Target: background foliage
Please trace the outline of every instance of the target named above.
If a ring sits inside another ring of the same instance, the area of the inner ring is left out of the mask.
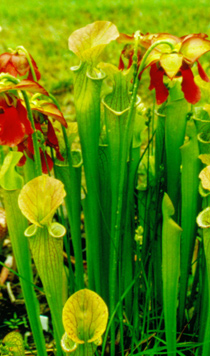
[[[99,0],[95,1],[91,0],[61,0],[57,1],[51,0],[0,0],[0,53],[5,52],[8,47],[15,49],[18,45],[24,46],[31,54],[37,63],[42,74],[42,83],[49,91],[53,90],[54,94],[63,93],[72,83],[72,75],[69,68],[78,62],[74,55],[68,50],[68,38],[73,31],[97,20],[107,20],[113,22],[117,27],[120,32],[132,33],[139,29],[144,33],[168,32],[178,36],[181,36],[186,34],[202,32],[210,35],[210,23],[209,18],[210,4],[208,0],[194,1],[196,0],[173,0],[169,1],[165,0]],[[112,46],[113,51],[105,52],[104,56],[109,56],[108,60],[117,65],[119,56],[122,47]],[[62,103],[66,106],[66,102]]]

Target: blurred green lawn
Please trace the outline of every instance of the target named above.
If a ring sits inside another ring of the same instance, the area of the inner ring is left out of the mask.
[[[180,36],[185,34],[202,32],[210,34],[210,5],[209,0],[202,0],[198,1],[190,0],[105,0],[85,0],[81,1],[71,0],[0,0],[0,53],[6,52],[8,47],[15,48],[19,45],[25,46],[34,58],[42,74],[42,83],[50,90],[67,85],[71,82],[71,73],[68,68],[78,62],[73,54],[68,50],[68,37],[75,30],[97,20],[108,20],[114,22],[118,28],[120,32],[132,33],[139,29],[144,33],[149,32],[168,32]],[[116,46],[111,45],[109,50],[106,54],[113,63],[118,64],[119,55],[122,48],[120,45]]]

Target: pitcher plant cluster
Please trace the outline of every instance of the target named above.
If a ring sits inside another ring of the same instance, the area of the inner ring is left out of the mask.
[[[75,121],[66,120],[56,98],[40,84],[41,75],[35,61],[23,46],[0,55],[0,181],[3,198],[0,214],[6,214],[7,226],[2,224],[0,249],[4,239],[9,233],[30,324],[38,356],[47,356],[47,351],[39,316],[40,312],[33,278],[32,257],[51,312],[56,355],[129,355],[158,354],[208,356],[210,352],[210,281],[210,137],[209,66],[201,65],[201,57],[210,51],[210,42],[205,34],[192,34],[180,37],[166,33],[144,35],[139,30],[134,34],[119,33],[115,25],[106,21],[97,21],[73,32],[69,38],[69,48],[78,58],[78,65],[71,68],[74,81]],[[24,355],[24,344],[20,334],[14,331],[4,337],[0,350],[1,354]],[[139,95],[146,71],[149,71],[150,79],[149,89],[154,100],[151,107],[143,103]],[[102,62],[102,53],[112,41],[119,49],[119,60],[114,64]],[[81,230],[81,216],[84,216],[84,226]]]

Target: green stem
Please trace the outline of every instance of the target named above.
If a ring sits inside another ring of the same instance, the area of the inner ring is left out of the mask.
[[[139,277],[141,270],[135,277],[127,288],[124,292],[120,298],[113,311],[113,312],[110,317],[109,322],[107,326],[106,331],[104,337],[102,348],[102,351],[101,356],[104,356],[105,351],[106,343],[108,336],[109,331],[113,323],[114,318],[118,310],[118,309],[122,303],[123,299],[125,298],[127,294],[134,285]]]
[[[132,95],[130,108],[129,115],[129,121],[133,114],[133,112],[135,105],[136,98],[138,90],[139,83],[138,76],[143,70],[144,69],[146,60],[153,49],[159,45],[164,44],[170,45],[171,49],[174,49],[174,45],[171,43],[165,40],[161,40],[156,42],[147,50],[142,59],[139,67],[138,72],[135,69],[136,66],[137,68],[137,63],[134,61],[138,59],[137,58],[138,44],[140,33],[138,30],[135,34],[135,46],[133,58],[134,64],[133,62],[134,68],[134,73],[133,82]]]
[[[131,151],[132,155],[130,158],[128,169],[128,174],[125,191],[126,191],[126,196],[124,204],[126,205],[125,219],[124,236],[127,237],[123,239],[122,248],[122,270],[123,290],[125,290],[127,286],[133,278],[134,265],[133,254],[134,245],[135,225],[135,206],[134,195],[136,179],[136,174],[139,162],[140,147],[133,147]],[[125,299],[125,309],[127,317],[131,320],[131,316],[133,307],[133,291],[132,289]]]
[[[28,117],[30,121],[32,127],[34,131],[32,135],[33,144],[34,150],[34,154],[35,166],[36,176],[38,176],[42,175],[42,168],[40,154],[39,149],[39,145],[38,141],[37,134],[34,121],[32,112],[29,101],[27,93],[24,91],[20,91],[22,92],[28,114]]]
[[[134,108],[135,106],[135,102],[137,94],[139,84],[138,75],[142,72],[145,67],[145,64],[146,60],[153,49],[159,45],[164,44],[170,45],[171,49],[174,49],[174,45],[171,43],[165,40],[161,40],[156,42],[147,50],[142,59],[137,73],[134,66],[133,88],[132,91],[131,107],[130,112],[130,117],[128,118],[132,117]],[[138,30],[135,34],[135,48],[133,58],[133,60],[134,62],[136,58],[137,59],[138,42],[140,34],[140,33]],[[135,61],[133,64],[135,66],[137,65]]]
[[[181,225],[183,232],[181,240],[180,271],[180,276],[179,315],[179,326],[181,331],[184,325],[186,299],[188,290],[188,280],[191,273],[191,264],[197,229],[196,218],[199,207],[199,198],[198,194],[200,165],[200,160],[198,159],[199,153],[196,128],[193,120],[189,120],[188,123],[187,131],[189,139],[180,149],[181,151],[182,163],[181,186]]]
[[[27,50],[22,46],[18,46],[17,49],[17,50],[21,50],[26,56],[28,63],[30,67],[31,73],[34,81],[37,82],[37,77],[35,73],[34,68],[32,63],[31,58]]]
[[[4,155],[3,146],[0,146],[0,166],[2,166],[4,159]]]
[[[131,103],[131,107],[130,112],[129,119],[132,117],[134,108],[135,107],[135,103],[138,90],[139,83],[138,76],[143,70],[144,69],[146,60],[153,49],[159,45],[164,44],[170,45],[171,49],[174,49],[174,45],[171,43],[165,40],[161,40],[156,42],[147,50],[142,59],[139,67],[138,72],[135,69],[136,66],[137,68],[137,64],[136,62],[137,58],[138,44],[140,33],[138,30],[135,34],[135,46],[133,58],[134,74],[133,81],[133,85]]]
[[[61,124],[62,128],[62,131],[63,135],[66,148],[67,159],[69,167],[69,170],[72,165],[71,152],[71,148],[69,144],[66,128],[62,125]],[[61,112],[61,108],[56,98],[50,93],[49,96],[53,102],[58,108]],[[71,174],[71,169],[69,173]]]
[[[185,136],[187,119],[187,114],[189,109],[189,105],[184,98],[181,90],[181,86],[178,81],[170,90],[169,99],[166,108],[165,133],[166,164],[167,180],[167,192],[172,202],[175,209],[175,214],[174,218],[177,222],[179,221],[180,201],[181,200],[180,196],[181,176],[180,167],[182,163],[180,147],[183,145]],[[179,117],[179,120],[176,118]]]
[[[27,279],[13,269],[8,267],[6,264],[0,261],[0,265],[3,267],[7,268],[9,272],[10,271],[12,274],[16,275],[19,279],[23,280],[29,284],[30,285],[34,287],[34,289],[36,289],[43,293],[44,293],[43,289],[37,286],[32,282],[28,279]]]
[[[41,161],[39,151],[39,146],[35,127],[33,117],[28,99],[26,97],[28,95],[24,92],[22,92],[23,94],[26,105],[26,106],[31,124],[34,131],[33,135],[32,133],[32,138],[34,147],[35,155],[35,168],[37,176],[38,176],[42,174],[42,167],[40,171],[40,167]],[[37,82],[37,77],[32,63],[31,58],[27,50],[22,46],[18,46],[17,49],[17,50],[21,50],[26,56],[28,63],[30,67],[31,73],[34,81]],[[43,150],[45,162],[47,167],[48,173],[50,176],[50,173],[46,157],[45,151]],[[24,93],[27,95],[25,96]]]
[[[66,128],[62,125],[62,131],[63,135],[66,148],[67,159],[69,167],[71,167],[72,163],[71,154],[71,148],[69,144]],[[56,98],[50,93],[49,96],[53,102],[58,108],[61,112],[61,108]]]
[[[145,63],[149,55],[155,47],[160,46],[158,45],[166,44],[171,47],[172,51],[174,49],[174,45],[170,42],[166,40],[162,40],[158,41],[152,44],[148,49],[144,55],[141,61],[138,72],[138,76],[141,73],[145,66]]]
[[[165,330],[167,346],[167,352],[172,356],[176,356],[176,339],[177,321],[176,314],[177,308],[178,286],[179,275],[180,259],[180,241],[182,230],[175,222],[171,217],[174,213],[174,208],[169,196],[165,193],[162,206],[163,216],[162,239],[162,268],[163,290],[163,305],[165,325]]]
[[[29,100],[26,91],[22,90],[21,90],[25,103],[29,119],[34,132],[32,135],[32,137],[34,149],[35,169],[37,177],[38,176],[42,174],[42,168],[40,155],[39,150],[39,145],[34,121],[33,116],[31,109]],[[20,80],[16,78],[9,74],[1,74],[1,78],[4,79],[8,80],[13,83],[15,84],[19,84],[20,82]]]

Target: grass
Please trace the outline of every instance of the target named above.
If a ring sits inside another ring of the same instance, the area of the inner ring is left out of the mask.
[[[183,5],[181,0],[173,0],[169,2],[166,0],[154,0],[150,1],[142,0],[111,0],[113,1],[99,0],[96,2],[89,0],[84,1],[78,0],[62,0],[58,1],[48,0],[24,0],[20,1],[12,0],[1,0],[0,5],[0,11],[1,15],[0,24],[1,35],[0,48],[1,53],[7,51],[7,48],[15,48],[20,45],[24,45],[35,59],[42,74],[42,78],[41,82],[49,90],[54,90],[59,92],[68,88],[72,81],[72,76],[69,68],[77,62],[74,55],[68,50],[68,38],[73,31],[88,24],[97,20],[108,20],[114,22],[120,32],[132,33],[139,29],[144,33],[168,32],[180,36],[185,34],[202,32],[210,34],[209,12],[210,8],[208,0],[199,1],[191,0],[186,0]],[[117,65],[119,56],[121,50],[121,46],[113,46],[113,51],[109,51],[108,58]]]

